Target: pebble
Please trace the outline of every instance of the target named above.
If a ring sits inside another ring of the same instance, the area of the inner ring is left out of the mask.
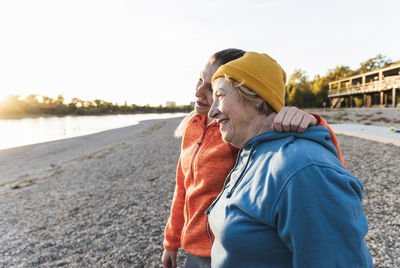
[[[73,139],[74,146],[83,152],[80,157],[64,155],[60,152],[52,156],[47,170],[42,166],[39,172],[34,172],[36,180],[34,184],[16,189],[5,189],[7,185],[0,188],[0,267],[162,267],[161,263],[163,232],[168,215],[175,184],[175,173],[180,146],[180,141],[171,136],[180,119],[162,120],[146,121],[137,126],[119,129]],[[400,267],[400,168],[400,148],[347,136],[338,136],[341,150],[350,171],[364,183],[364,195],[363,204],[369,223],[369,231],[366,240],[376,267]],[[18,154],[15,150],[0,151],[0,158],[6,159],[8,154]],[[181,250],[178,255],[178,266],[183,267],[184,255]],[[42,145],[49,149],[60,145],[63,141]],[[36,165],[46,165],[39,156]],[[62,171],[53,176],[55,166]],[[0,170],[13,167],[0,165]],[[24,174],[28,171],[22,168]]]

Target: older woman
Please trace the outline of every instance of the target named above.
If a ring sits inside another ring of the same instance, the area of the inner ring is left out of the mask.
[[[222,189],[226,177],[235,163],[238,149],[223,141],[219,129],[219,124],[207,116],[213,101],[211,85],[211,79],[218,67],[231,61],[242,57],[246,51],[238,49],[226,49],[216,53],[210,57],[200,75],[195,94],[197,100],[195,110],[185,118],[177,129],[176,136],[182,136],[182,146],[176,176],[176,185],[172,203],[170,216],[165,228],[165,235],[163,244],[165,249],[162,256],[163,268],[176,268],[176,257],[178,249],[182,247],[187,253],[185,267],[209,267],[211,263],[210,257],[211,253],[211,245],[208,235],[207,217],[204,213]],[[317,115],[312,116],[294,107],[288,107],[281,110],[275,118],[273,126],[279,131],[304,131],[315,120],[318,125],[329,127],[323,118]],[[338,147],[336,137],[332,131],[332,142]],[[345,165],[345,161],[341,158],[343,165]]]
[[[214,267],[373,267],[371,256],[364,240],[368,227],[362,206],[363,184],[343,167],[338,158],[337,151],[330,140],[330,135],[327,129],[319,126],[309,128],[303,133],[279,133],[272,131],[266,121],[273,122],[276,112],[280,111],[284,104],[284,87],[286,75],[277,62],[265,54],[246,52],[244,56],[219,67],[213,77],[214,101],[208,115],[218,121],[223,140],[241,149],[236,163],[225,183],[223,190],[207,211],[210,226],[215,237],[210,258]]]

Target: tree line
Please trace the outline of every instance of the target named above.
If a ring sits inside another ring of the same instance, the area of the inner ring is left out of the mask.
[[[130,105],[120,105],[98,99],[91,101],[85,101],[77,98],[73,98],[70,103],[66,104],[62,95],[58,95],[57,99],[53,99],[49,97],[32,94],[23,99],[16,95],[10,95],[0,105],[0,117],[17,116],[46,115],[88,115],[111,114],[150,113],[158,113],[189,112],[194,108],[190,105],[162,107],[161,105],[153,107],[149,105],[138,105],[134,104]],[[394,62],[388,57],[380,54],[361,63],[359,69],[353,70],[348,66],[341,65],[329,70],[326,76],[321,76],[317,75],[313,80],[309,80],[305,72],[299,69],[294,72],[290,77],[286,86],[286,104],[289,105],[303,108],[320,107],[329,107],[328,92],[330,82],[391,65]]]
[[[342,65],[328,71],[327,76],[321,76],[317,75],[313,80],[309,80],[305,72],[299,69],[292,74],[289,79],[286,88],[286,103],[292,106],[305,108],[320,107],[329,107],[328,92],[330,82],[370,71],[388,66],[394,63],[392,60],[386,56],[380,54],[361,63],[359,68],[355,70],[350,69],[350,67]]]
[[[125,104],[123,105],[114,104],[103,100],[97,99],[93,101],[86,101],[76,98],[72,98],[70,103],[66,103],[62,95],[58,95],[57,100],[46,96],[41,96],[34,94],[32,94],[21,100],[19,95],[9,95],[0,105],[0,116],[3,117],[22,116],[43,115],[55,115],[59,116],[68,115],[92,115],[115,114],[151,113],[163,113],[188,112],[193,109],[191,105],[175,106],[171,106],[165,107],[161,106],[139,105],[134,104],[130,105]]]

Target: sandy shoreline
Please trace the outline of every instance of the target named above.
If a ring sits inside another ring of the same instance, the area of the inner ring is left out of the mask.
[[[311,109],[306,111],[320,114],[329,123],[336,134],[346,135],[382,143],[394,145],[400,147],[400,133],[396,133],[400,130],[400,108],[347,108],[345,109]],[[390,131],[395,128],[396,132]]]
[[[325,120],[331,124],[338,123],[354,123],[366,125],[372,125],[388,127],[393,126],[400,129],[400,108],[345,108],[343,109],[305,109],[309,112],[314,112],[320,114]]]
[[[116,266],[139,267],[160,267],[162,232],[169,213],[170,201],[173,194],[176,164],[179,154],[180,141],[174,138],[172,134],[180,119],[146,121],[134,126],[111,130],[87,136],[0,151],[0,266],[33,267],[63,266],[68,267],[109,267]],[[399,179],[400,147],[393,146],[347,136],[338,135],[340,147],[351,172],[365,183],[364,206],[370,225],[367,239],[376,267],[395,267],[400,264],[400,245],[397,240],[400,235],[400,192]]]

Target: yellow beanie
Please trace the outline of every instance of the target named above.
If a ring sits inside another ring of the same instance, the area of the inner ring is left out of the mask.
[[[266,54],[263,54],[255,52],[246,52],[243,57],[237,59],[220,66],[212,78],[213,83],[217,78],[226,76],[242,84],[258,94],[263,99],[278,113],[284,106],[285,92],[284,88],[286,81],[286,73],[276,61]]]

